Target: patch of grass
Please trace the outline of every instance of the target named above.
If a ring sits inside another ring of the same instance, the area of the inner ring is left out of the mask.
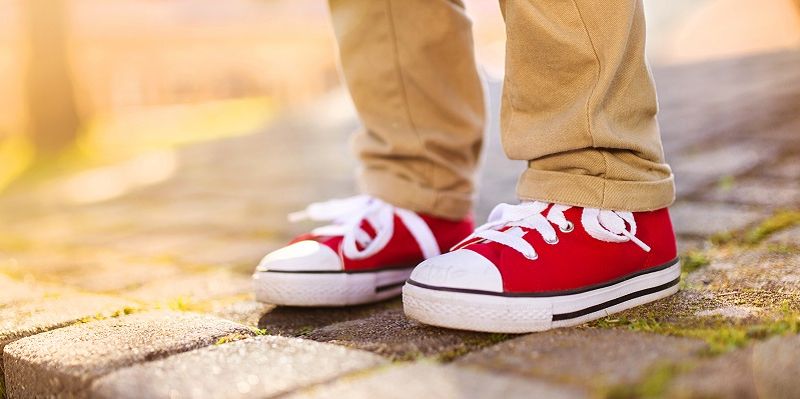
[[[262,336],[269,335],[267,329],[261,329],[254,327],[249,327],[249,328],[253,333],[256,336]]]
[[[726,176],[723,176],[718,180],[717,184],[720,189],[724,191],[729,191],[735,186],[736,180],[735,176],[731,175],[724,175]]]
[[[94,315],[81,318],[76,320],[75,324],[81,324],[108,319],[111,318],[115,318],[131,314],[142,310],[139,308],[128,306],[126,306],[121,309],[119,309],[109,314],[98,313]]]
[[[682,256],[682,272],[687,274],[695,271],[710,264],[711,262],[710,258],[705,252],[698,250],[694,250],[688,252]]]
[[[666,364],[659,364],[651,367],[644,377],[638,383],[631,385],[620,385],[612,387],[600,396],[611,399],[628,399],[659,398],[663,397],[670,383],[679,374],[687,371],[691,368],[689,365],[668,363]]]
[[[757,226],[748,231],[743,238],[744,243],[750,245],[757,244],[772,234],[780,230],[791,227],[800,223],[800,211],[780,211],[763,221]]]
[[[675,336],[702,339],[708,346],[704,354],[713,356],[731,351],[746,346],[754,340],[762,340],[776,335],[793,334],[800,333],[800,312],[789,304],[785,303],[782,308],[780,317],[774,320],[753,324],[745,324],[733,323],[721,317],[698,321],[697,325],[686,326],[662,322],[652,317],[636,318],[607,318],[595,322],[594,326],[601,328],[624,328],[629,330]]]
[[[228,343],[237,341],[249,338],[251,337],[250,335],[241,333],[234,333],[227,335],[220,338],[216,341],[214,345],[222,345]]]

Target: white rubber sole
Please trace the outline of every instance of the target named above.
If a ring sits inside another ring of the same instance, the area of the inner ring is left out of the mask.
[[[403,287],[403,302],[406,315],[425,324],[456,329],[487,332],[508,333],[520,333],[541,331],[577,325],[669,296],[677,292],[681,272],[680,261],[667,267],[627,279],[614,284],[572,294],[552,296],[510,296],[487,293],[457,292],[451,290],[422,287],[410,282]]]
[[[279,305],[296,306],[338,306],[355,305],[376,302],[400,295],[403,285],[413,269],[413,267],[405,269],[389,269],[373,272],[279,272],[275,271],[255,272],[253,276],[253,280],[256,299],[261,302]]]

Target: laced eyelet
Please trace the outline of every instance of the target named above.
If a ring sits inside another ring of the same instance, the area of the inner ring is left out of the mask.
[[[554,245],[558,243],[559,241],[558,237],[556,236],[554,240],[552,240],[544,239],[544,240],[547,244]]]
[[[574,225],[572,222],[568,221],[567,220],[567,224],[565,227],[559,226],[559,230],[564,233],[568,233],[573,231],[574,229]]]

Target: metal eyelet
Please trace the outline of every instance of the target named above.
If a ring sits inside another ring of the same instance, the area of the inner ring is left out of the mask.
[[[523,256],[527,259],[531,260],[535,260],[538,259],[538,254],[534,254],[533,256],[528,256],[527,254],[523,254]]]
[[[554,240],[549,240],[545,239],[544,241],[548,244],[553,245],[557,244],[559,241],[558,237],[556,236]]]
[[[564,227],[559,226],[559,230],[564,233],[568,233],[573,231],[574,229],[574,224],[572,223],[573,222],[567,221],[567,225],[568,226]]]

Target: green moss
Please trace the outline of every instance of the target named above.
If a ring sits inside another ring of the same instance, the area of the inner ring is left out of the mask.
[[[697,270],[710,264],[711,260],[705,252],[697,250],[687,252],[683,257],[682,255],[682,272],[687,273],[687,274]]]
[[[722,177],[718,180],[717,184],[720,189],[724,191],[730,191],[735,185],[735,176],[731,175],[726,175]]]
[[[246,334],[238,333],[234,333],[227,335],[220,338],[216,341],[214,345],[220,345],[241,340],[245,339],[250,338],[250,335]]]
[[[599,396],[611,399],[629,399],[660,398],[664,396],[670,383],[674,380],[676,376],[691,369],[690,365],[682,364],[663,363],[651,367],[638,383],[630,385],[620,385],[609,388],[605,392],[601,392]]]
[[[747,232],[744,237],[744,243],[752,245],[757,244],[775,232],[795,225],[800,224],[800,211],[782,211],[778,212]]]
[[[267,329],[261,329],[254,327],[249,327],[249,328],[253,333],[254,335],[259,336],[263,336],[268,335],[268,333]]]
[[[792,334],[800,333],[800,312],[789,303],[785,303],[782,307],[780,316],[774,320],[755,324],[733,323],[721,317],[698,319],[694,325],[684,325],[662,322],[653,317],[629,318],[623,317],[602,319],[592,324],[600,328],[624,328],[629,330],[700,339],[706,342],[707,346],[706,355],[716,355],[746,346],[754,340],[762,340],[775,335]]]

